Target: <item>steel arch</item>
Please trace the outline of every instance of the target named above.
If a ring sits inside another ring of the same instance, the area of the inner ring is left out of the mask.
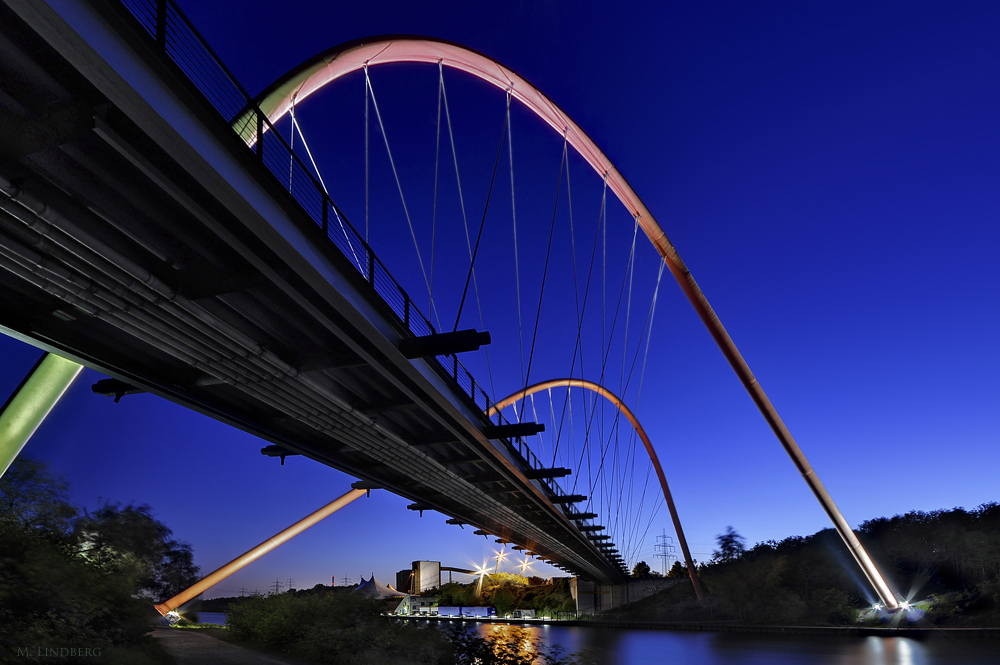
[[[662,466],[647,434],[633,413],[618,396],[597,383],[582,379],[563,378],[545,381],[534,384],[516,392],[499,401],[487,411],[487,415],[491,416],[510,405],[532,394],[555,387],[579,387],[596,393],[609,401],[627,418],[642,441],[656,471],[660,484],[685,560],[689,575],[699,600],[704,600],[704,595],[689,550]]]
[[[431,63],[463,71],[509,93],[562,135],[601,177],[639,224],[660,255],[790,458],[828,516],[854,558],[885,605],[891,610],[900,607],[897,600],[804,455],[678,253],[654,217],[622,175],[590,137],[549,98],[519,75],[488,56],[451,42],[418,36],[368,37],[336,46],[304,62],[277,80],[257,97],[259,107],[273,124],[288,112],[294,99],[297,104],[326,85],[352,72],[376,65],[392,63]]]

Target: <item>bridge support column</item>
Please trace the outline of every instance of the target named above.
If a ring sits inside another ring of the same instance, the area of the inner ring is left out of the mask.
[[[82,369],[82,365],[50,353],[45,353],[0,411],[0,478],[7,471],[26,443],[65,392]]]
[[[155,605],[155,609],[164,617],[168,613],[275,548],[360,497],[366,495],[367,490],[353,489],[340,497],[282,531],[206,576],[190,587],[162,603]]]

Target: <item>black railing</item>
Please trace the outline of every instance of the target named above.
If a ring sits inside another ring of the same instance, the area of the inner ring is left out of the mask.
[[[195,86],[229,126],[291,195],[393,312],[401,324],[415,336],[434,334],[435,329],[349,221],[334,203],[326,190],[279,133],[250,96],[172,0],[120,0],[155,43]],[[487,416],[493,402],[488,395],[454,354],[434,358],[438,372],[452,382],[488,422],[499,425],[508,423],[500,412]],[[531,469],[543,468],[541,462],[521,439],[504,442],[510,452]],[[566,494],[554,479],[540,480],[557,497]],[[570,504],[563,508],[570,513],[578,512]]]

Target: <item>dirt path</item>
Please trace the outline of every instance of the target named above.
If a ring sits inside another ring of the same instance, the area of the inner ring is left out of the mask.
[[[303,662],[280,656],[259,653],[236,646],[194,630],[185,630],[165,628],[154,629],[152,634],[176,660],[178,665],[304,665]]]

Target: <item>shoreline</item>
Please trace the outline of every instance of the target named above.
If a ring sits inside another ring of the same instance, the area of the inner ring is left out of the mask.
[[[650,630],[696,632],[724,632],[795,635],[820,635],[854,637],[904,637],[919,639],[937,636],[958,637],[981,639],[1000,639],[1000,627],[973,628],[945,627],[836,626],[782,626],[739,624],[719,622],[690,623],[670,622],[618,621],[596,619],[567,619],[563,620],[521,619],[419,615],[389,615],[399,619],[444,622],[506,624],[523,626],[542,625],[552,625],[572,627],[595,627],[634,630]]]

